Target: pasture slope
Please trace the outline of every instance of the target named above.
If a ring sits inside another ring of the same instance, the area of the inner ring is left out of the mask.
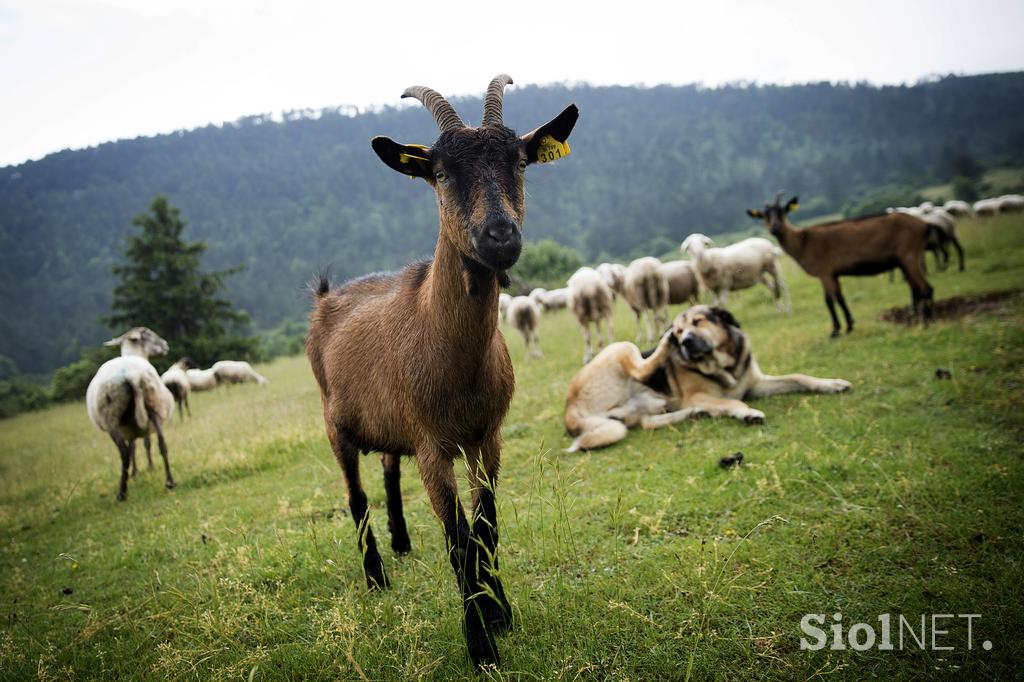
[[[997,310],[941,322],[928,329],[899,327],[880,321],[883,309],[910,302],[906,286],[884,276],[846,280],[845,292],[859,325],[855,334],[832,341],[820,286],[785,260],[795,308],[792,316],[776,312],[763,289],[734,294],[732,304],[767,372],[797,371],[852,380],[855,390],[840,396],[785,396],[755,402],[768,416],[764,427],[707,419],[652,433],[634,432],[617,448],[568,456],[561,420],[565,389],[581,358],[582,339],[566,311],[544,317],[540,332],[545,358],[525,363],[520,337],[507,333],[517,372],[517,394],[505,427],[504,474],[499,486],[502,568],[518,625],[499,641],[504,665],[484,675],[498,679],[808,679],[1010,678],[1019,675],[1024,493],[1022,390],[1024,383],[1024,298],[1018,293]],[[449,679],[469,676],[455,587],[438,528],[410,461],[403,482],[414,550],[404,559],[384,554],[394,587],[384,594],[366,592],[338,471],[323,434],[318,395],[305,359],[297,356],[259,368],[272,382],[193,396],[194,419],[169,425],[168,437],[178,489],[166,492],[158,473],[140,472],[125,504],[117,504],[115,448],[88,424],[83,404],[69,405],[0,422],[0,679]],[[931,274],[938,298],[1024,286],[1024,217],[962,222],[968,271]],[[966,619],[939,620],[937,642],[954,650],[923,651],[906,635],[903,651],[799,650],[802,614],[842,612],[844,629],[887,613],[916,622],[933,614],[974,614],[972,650],[967,650]],[[363,464],[378,534],[387,535],[379,464],[371,455]],[[633,321],[620,300],[616,318],[617,339],[633,338]],[[721,470],[718,458],[740,450],[746,455],[742,468]],[[939,367],[951,370],[952,380],[935,380]]]

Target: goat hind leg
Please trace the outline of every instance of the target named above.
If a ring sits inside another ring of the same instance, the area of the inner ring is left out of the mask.
[[[330,438],[332,448],[342,470],[347,489],[350,512],[357,529],[357,545],[362,556],[364,574],[368,589],[386,589],[389,584],[370,523],[367,497],[361,485],[359,465],[359,450],[339,429]]]
[[[397,554],[405,554],[411,551],[411,544],[403,512],[400,481],[400,456],[395,454],[381,454],[381,459],[384,475],[384,485],[387,499],[388,521],[388,528],[391,535],[391,547]]]

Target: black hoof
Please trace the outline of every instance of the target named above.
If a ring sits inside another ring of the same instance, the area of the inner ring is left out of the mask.
[[[411,550],[411,543],[409,537],[392,537],[391,544],[392,549],[396,554],[403,555],[408,554]]]
[[[176,486],[176,482],[173,480],[167,480],[165,483],[165,488],[169,490],[174,489]]]
[[[497,666],[501,664],[496,643],[491,632],[487,629],[478,627],[475,632],[467,632],[467,645],[470,658],[476,668],[482,668],[488,666]]]
[[[853,327],[848,327],[846,333],[849,334],[853,333],[854,330]]]
[[[390,582],[385,573],[382,566],[377,566],[374,570],[364,569],[367,586],[369,590],[384,590],[390,588]]]
[[[119,492],[117,495],[117,501],[119,502],[123,502],[125,501],[127,497],[127,493],[125,492]]]
[[[837,338],[841,335],[841,331],[837,328],[838,329],[833,329],[833,330],[830,337],[834,339]]]

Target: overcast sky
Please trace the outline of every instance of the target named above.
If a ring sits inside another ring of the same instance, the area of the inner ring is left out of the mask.
[[[234,120],[244,115],[349,104],[359,106],[395,104],[406,85],[426,84],[446,94],[479,93],[496,72],[509,72],[519,84],[586,81],[595,84],[721,83],[740,81],[787,83],[827,80],[909,83],[936,74],[1024,70],[1024,3],[1020,0],[860,0],[856,2],[719,0],[715,2],[670,2],[585,3],[525,1],[502,3],[500,12],[487,2],[402,2],[207,0],[0,0],[0,91],[4,108],[0,133],[0,165],[14,164],[62,149]]]

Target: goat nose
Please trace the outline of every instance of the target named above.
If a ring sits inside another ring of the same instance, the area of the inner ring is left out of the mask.
[[[515,224],[510,220],[506,218],[500,218],[489,223],[485,231],[487,237],[497,243],[505,243],[511,240],[515,234],[516,230]]]

